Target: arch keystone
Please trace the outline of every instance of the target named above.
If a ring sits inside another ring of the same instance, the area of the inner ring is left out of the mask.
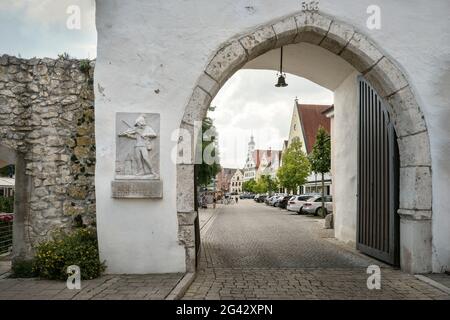
[[[287,45],[293,43],[298,33],[297,29],[297,25],[294,17],[290,17],[285,19],[284,19],[272,25],[274,31],[276,35],[277,41],[275,47],[279,47],[285,45]]]
[[[332,20],[326,17],[314,12],[307,12],[296,16],[295,18],[297,25],[298,34],[294,42],[306,42],[318,45],[325,37],[330,27]]]

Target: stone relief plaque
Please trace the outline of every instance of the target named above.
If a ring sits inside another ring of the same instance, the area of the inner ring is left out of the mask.
[[[116,114],[116,150],[115,179],[112,183],[112,189],[113,197],[120,198],[150,198],[154,197],[158,198],[162,197],[162,183],[159,179],[160,151],[160,115],[153,113],[123,113],[121,112]]]

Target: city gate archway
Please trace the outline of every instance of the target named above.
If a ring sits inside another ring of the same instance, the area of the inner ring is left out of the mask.
[[[180,128],[188,131],[194,136],[194,122],[201,121],[205,117],[210,103],[221,87],[236,71],[244,67],[247,63],[271,50],[291,44],[304,43],[325,49],[347,62],[367,80],[389,107],[389,115],[398,138],[399,158],[399,208],[397,212],[400,216],[400,263],[403,270],[410,272],[427,272],[431,270],[431,219],[432,215],[431,196],[431,164],[428,131],[419,106],[406,77],[396,63],[366,36],[351,26],[320,13],[310,12],[302,12],[258,27],[251,31],[235,36],[219,47],[199,76],[181,121]],[[179,146],[177,168],[177,206],[179,229],[179,241],[184,244],[186,253],[186,269],[192,272],[195,268],[196,255],[195,242],[195,223],[194,152],[186,156],[183,149]],[[195,137],[191,145],[194,150]],[[422,243],[419,248],[416,243]]]

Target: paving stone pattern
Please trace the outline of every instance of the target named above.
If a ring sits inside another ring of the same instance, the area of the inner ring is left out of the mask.
[[[240,299],[450,299],[449,295],[409,275],[363,255],[333,239],[332,230],[322,229],[322,220],[312,217],[293,214],[286,211],[255,203],[251,200],[244,200],[237,205],[221,206],[202,231],[203,245],[199,271],[195,280],[186,293],[183,299],[223,299],[227,300]],[[381,290],[371,290],[367,289],[367,266],[377,263],[381,268]],[[204,212],[200,210],[200,222]]]
[[[160,300],[165,298],[182,278],[183,274],[150,274],[146,275],[122,275],[118,276],[108,275],[97,279],[86,281],[82,281],[81,290],[68,290],[65,282],[34,279],[6,279],[0,280],[0,300],[32,300],[36,299],[41,300]]]

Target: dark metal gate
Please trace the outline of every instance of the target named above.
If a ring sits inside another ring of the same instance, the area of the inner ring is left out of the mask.
[[[389,106],[383,102],[381,98],[371,86],[363,77],[358,77],[359,93],[359,123],[358,178],[358,203],[357,226],[357,249],[378,259],[393,265],[399,265],[399,220],[397,212],[398,206],[398,150],[396,134],[388,112]]]

